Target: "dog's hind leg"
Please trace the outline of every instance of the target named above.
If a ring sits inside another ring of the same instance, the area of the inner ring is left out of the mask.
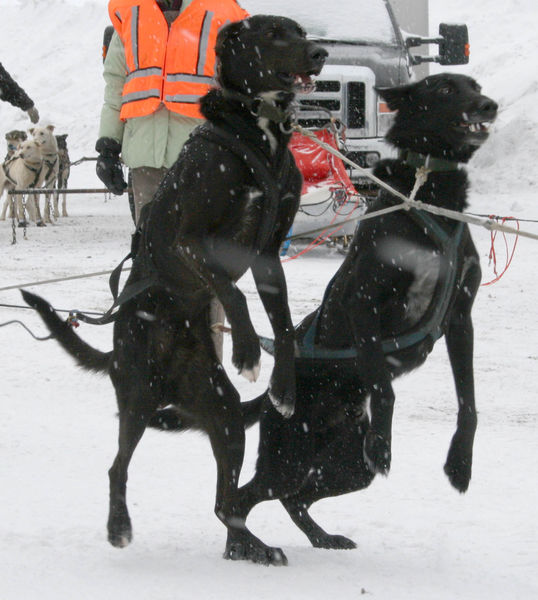
[[[58,220],[60,216],[59,209],[58,210],[59,202],[59,194],[56,190],[53,193],[53,215],[55,220]]]
[[[49,193],[45,193],[44,215],[44,221],[47,223],[52,223],[52,207],[51,196]],[[46,184],[48,188],[48,186],[50,184]]]
[[[118,391],[119,417],[119,449],[112,466],[109,471],[110,489],[110,501],[108,522],[107,526],[109,542],[115,547],[122,548],[128,545],[132,539],[132,528],[126,502],[126,487],[128,466],[138,443],[142,437],[148,421],[154,412],[158,402],[153,400],[150,394],[144,394],[137,390],[132,389],[127,391]]]
[[[301,495],[283,499],[280,501],[295,524],[309,539],[313,547],[328,549],[353,549],[357,547],[354,541],[344,536],[335,534],[329,534],[318,525],[312,518],[308,512],[310,505]]]
[[[369,486],[374,477],[362,456],[364,436],[368,426],[368,419],[364,418],[359,424],[352,420],[335,427],[330,433],[332,441],[318,453],[305,483],[296,494],[281,498],[281,502],[293,521],[308,538],[314,547],[329,549],[352,549],[357,546],[352,540],[341,535],[329,534],[318,525],[309,514],[308,510],[313,503],[321,499],[335,496],[363,489]]]
[[[37,223],[38,226],[44,226],[43,220],[40,209],[39,200],[39,194],[28,195],[27,203],[29,208],[29,213],[33,221]]]
[[[7,209],[8,209],[11,203],[11,197],[7,196],[4,202],[1,215],[0,216],[0,220],[5,220],[6,218]]]
[[[212,385],[202,390],[199,398],[198,413],[203,419],[204,427],[209,436],[217,465],[217,493],[215,505],[215,513],[228,529],[228,534],[224,558],[235,560],[250,560],[257,563],[277,565],[287,564],[287,560],[281,549],[267,546],[247,529],[245,522],[246,516],[239,502],[238,483],[243,460],[245,443],[245,431],[238,393],[229,381],[220,364],[216,363],[211,377]]]
[[[444,468],[444,471],[453,487],[462,493],[467,490],[471,479],[474,436],[477,426],[477,416],[475,402],[473,367],[473,327],[471,315],[471,311],[475,295],[479,288],[481,278],[481,274],[477,255],[473,245],[473,250],[470,254],[474,260],[468,260],[471,265],[454,304],[446,333],[446,343],[455,383],[458,402],[458,414],[456,431],[452,439]]]

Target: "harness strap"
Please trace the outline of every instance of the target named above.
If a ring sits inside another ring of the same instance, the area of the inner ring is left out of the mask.
[[[45,181],[48,181],[49,178],[52,173],[55,166],[58,161],[58,154],[49,154],[44,156],[54,156],[54,160],[48,160],[45,158],[43,158],[43,163],[47,165],[48,169],[45,175]]]
[[[100,317],[91,317],[80,311],[72,311],[71,315],[77,319],[86,323],[100,325],[109,323],[115,320],[116,313],[115,310],[121,304],[132,298],[148,287],[145,279],[128,286],[118,296],[119,282],[124,263],[133,257],[131,251],[114,269],[111,274],[109,280],[109,285],[114,301],[111,307]],[[144,288],[139,284],[144,283]]]
[[[418,168],[424,167],[431,171],[440,172],[453,171],[459,169],[459,162],[433,157],[430,155],[425,155],[409,150],[400,150],[399,155],[399,159],[401,160],[411,167]]]
[[[259,248],[263,248],[268,241],[273,230],[279,203],[279,186],[274,182],[279,180],[271,170],[269,165],[238,137],[208,121],[207,121],[192,133],[189,141],[195,137],[200,136],[214,143],[222,144],[245,162],[259,185],[267,202],[262,211],[262,218],[256,242]],[[147,263],[149,275],[135,282],[127,284],[119,294],[119,282],[124,263],[128,260],[136,256],[138,240],[135,233],[131,252],[114,268],[109,279],[109,285],[114,301],[111,307],[100,317],[95,318],[78,311],[73,311],[71,316],[86,323],[98,325],[107,324],[115,320],[118,307],[160,282],[159,274],[151,261]],[[290,153],[286,152],[279,169],[280,174],[289,168],[290,162]]]
[[[222,96],[227,99],[237,101],[244,105],[255,117],[266,118],[274,122],[282,124],[289,122],[292,118],[294,111],[289,109],[283,109],[259,96],[253,98],[236,91],[227,89],[222,89]]]
[[[36,186],[40,176],[42,169],[42,164],[38,169],[34,169],[25,165],[28,169],[35,172],[36,174],[33,182],[27,187],[32,188]]]
[[[15,156],[4,162],[2,166],[6,177],[10,183],[16,186],[17,182],[10,176],[9,166],[17,159],[21,157]],[[32,172],[36,173],[35,177],[33,182],[26,187],[32,188],[36,185],[40,175],[42,168],[42,164],[37,168],[32,167],[27,163],[23,161],[25,168]]]
[[[15,159],[11,158],[3,163],[2,167],[6,178],[12,185],[16,185],[16,183],[14,179],[10,176],[8,168],[10,164]]]
[[[453,292],[461,265],[461,241],[464,229],[464,224],[460,222],[451,236],[435,219],[426,213],[411,208],[408,214],[427,234],[435,243],[441,251],[447,266],[445,276],[441,278],[434,292],[434,297],[441,299],[437,302],[431,303],[433,307],[428,317],[422,320],[411,330],[381,341],[384,355],[408,348],[429,338],[433,345],[443,334],[443,326],[446,315],[453,298]],[[320,359],[344,359],[357,358],[358,354],[355,347],[339,349],[332,349],[321,347],[315,343],[320,317],[337,275],[336,273],[327,286],[322,302],[315,315],[301,342],[297,344],[296,356],[301,358]]]
[[[280,175],[290,168],[290,153],[286,151],[276,174],[261,154],[255,151],[240,138],[211,122],[207,121],[193,132],[192,137],[200,136],[214,143],[222,144],[244,162],[260,187],[266,201],[262,211],[261,223],[258,232],[256,243],[258,248],[264,248],[272,233],[280,200],[280,190],[277,182],[280,180]]]

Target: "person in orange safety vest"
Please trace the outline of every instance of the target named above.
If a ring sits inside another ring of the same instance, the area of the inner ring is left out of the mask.
[[[163,176],[176,160],[183,145],[193,128],[202,121],[197,102],[214,84],[215,54],[214,47],[218,30],[228,22],[240,20],[249,16],[234,0],[111,0],[108,8],[114,31],[104,64],[105,94],[96,149],[99,154],[96,167],[97,175],[114,194],[122,194],[126,187],[120,161],[120,152],[124,164],[130,168],[135,204],[135,218],[138,219],[142,206],[151,200]]]

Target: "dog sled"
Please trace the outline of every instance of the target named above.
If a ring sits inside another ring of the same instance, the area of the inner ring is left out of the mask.
[[[298,132],[294,132],[289,147],[303,176],[303,184],[299,209],[289,236],[294,239],[343,241],[354,234],[355,220],[349,218],[358,216],[367,209],[365,198],[357,192],[341,159],[334,155],[310,138]],[[345,133],[342,125],[332,118],[325,128],[311,130],[317,139],[340,151],[345,153]]]

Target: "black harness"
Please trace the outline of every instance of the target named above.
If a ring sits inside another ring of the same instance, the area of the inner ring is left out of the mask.
[[[42,169],[42,162],[40,166],[35,168],[30,166],[23,160],[24,165],[26,169],[30,171],[35,173],[34,181],[27,186],[29,188],[33,188],[37,185]],[[9,167],[16,159],[21,157],[13,156],[2,165],[3,167],[4,173],[7,179],[11,184],[16,186],[17,182],[10,176],[9,171]]]
[[[455,296],[456,286],[460,282],[464,268],[462,239],[465,225],[460,222],[450,231],[441,225],[428,213],[411,209],[408,214],[436,245],[446,264],[446,272],[439,278],[429,307],[422,319],[408,331],[393,336],[382,341],[382,348],[385,355],[408,348],[428,340],[432,346],[443,335],[446,318]],[[341,349],[326,348],[316,343],[319,321],[337,275],[336,273],[327,286],[322,302],[302,339],[296,342],[296,358],[325,360],[356,359],[358,355],[355,346]],[[261,345],[269,354],[274,354],[274,341],[267,338],[260,338]]]
[[[273,231],[283,189],[287,188],[288,178],[283,177],[285,173],[289,174],[292,163],[291,153],[288,149],[283,153],[282,158],[276,168],[272,168],[269,162],[261,152],[244,142],[238,133],[233,133],[208,121],[197,128],[193,135],[202,137],[216,144],[223,145],[245,163],[263,194],[264,203],[261,222],[257,232],[256,247],[264,248]]]
[[[244,142],[240,136],[207,120],[192,132],[184,147],[188,146],[196,137],[201,137],[211,142],[225,147],[245,163],[263,194],[263,205],[261,209],[261,223],[258,229],[256,241],[256,248],[264,248],[273,231],[282,191],[287,187],[287,177],[283,177],[285,173],[291,173],[290,167],[293,164],[290,151],[284,152],[281,160],[275,171],[261,152]],[[109,281],[109,285],[114,301],[112,305],[101,317],[95,318],[78,311],[71,312],[72,318],[91,324],[101,325],[113,322],[117,314],[117,308],[152,287],[157,286],[170,289],[170,284],[162,279],[157,268],[143,246],[139,249],[141,233],[139,228],[133,236],[131,251],[112,272]],[[118,293],[120,277],[125,261],[136,258],[144,262],[142,271],[146,274],[143,278],[126,284],[121,293]]]
[[[55,154],[49,154],[44,156],[50,157],[54,157],[51,161],[44,157],[43,160],[43,164],[48,166],[48,168],[46,173],[44,177],[44,182],[48,182],[52,174],[53,174],[54,168],[58,162],[59,158],[57,153]]]

